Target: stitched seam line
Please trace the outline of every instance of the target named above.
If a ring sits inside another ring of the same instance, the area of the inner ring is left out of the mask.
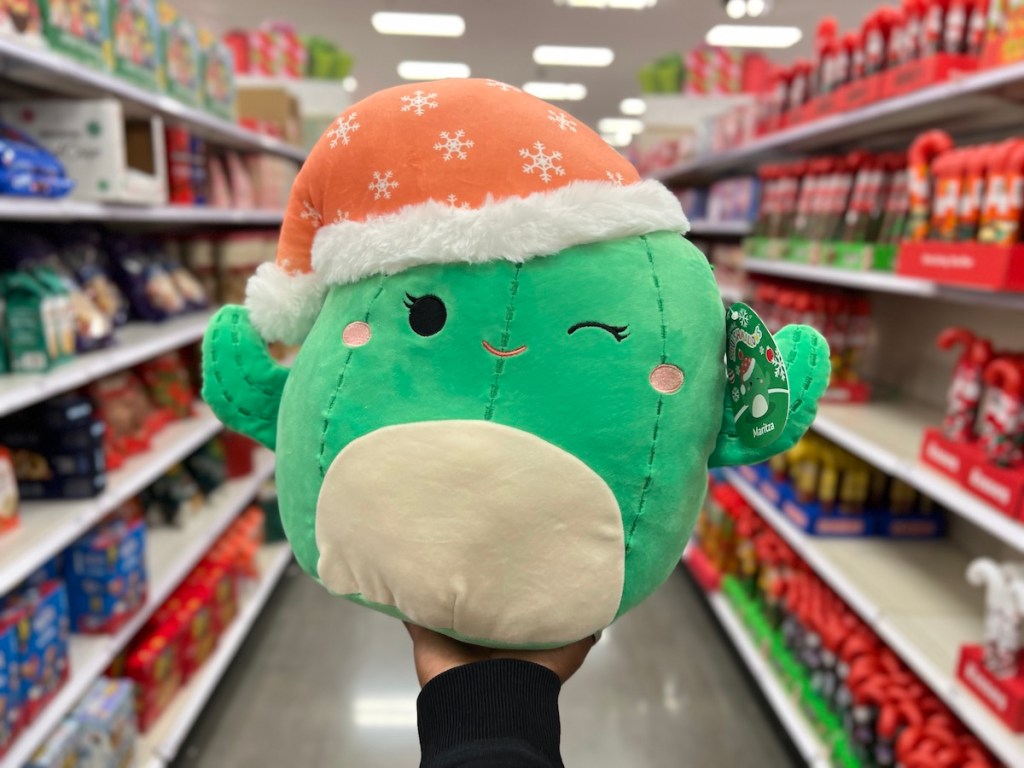
[[[322,426],[320,450],[318,456],[318,463],[321,479],[325,478],[326,470],[324,459],[326,451],[327,435],[330,424],[330,419],[337,401],[343,388],[347,371],[355,349],[350,347],[339,373],[335,388],[327,405]],[[377,290],[371,299],[364,314],[363,322],[369,323],[371,310],[384,289],[385,276],[381,276],[379,285]]]
[[[653,480],[653,471],[664,401],[664,394],[659,394],[652,433],[651,443],[645,475],[636,512],[625,543],[625,551],[629,552],[634,534],[646,507],[646,503]],[[646,236],[640,236],[645,246],[654,286],[656,291],[661,330],[662,344],[662,350],[660,360],[661,364],[665,364],[667,357],[667,328],[664,310],[664,303],[659,279],[656,273],[651,246]]]
[[[514,316],[515,302],[519,284],[518,280],[522,264],[517,264],[515,268],[510,289],[510,296],[506,311],[505,326],[502,334],[500,348],[503,350],[507,348],[510,337],[510,329]],[[495,365],[495,371],[489,395],[489,401],[484,416],[484,421],[490,421],[493,417],[500,388],[500,379],[504,370],[506,358],[499,358]]]
[[[247,418],[270,422],[276,420],[277,414],[272,417],[265,414],[255,413],[239,403],[230,393],[221,376],[218,354],[220,331],[219,327],[215,327],[212,334],[210,349],[211,367],[213,375],[222,396],[227,403],[233,407],[236,412]]]
[[[236,312],[232,316],[232,343],[235,353],[235,361],[237,369],[242,372],[243,381],[251,388],[266,396],[279,400],[280,398],[280,390],[276,390],[257,382],[251,378],[243,359],[241,348],[241,331],[240,327],[241,313]]]

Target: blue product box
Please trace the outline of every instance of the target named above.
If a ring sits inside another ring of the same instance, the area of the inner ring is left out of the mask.
[[[19,670],[18,613],[17,609],[0,613],[0,757],[14,740],[20,728],[22,708]]]
[[[58,727],[47,739],[24,768],[72,768],[81,764],[78,759],[81,737],[81,727],[72,720],[65,720]]]
[[[131,522],[116,520],[103,524],[73,544],[67,552],[65,574],[68,587],[72,625],[76,632],[90,634],[115,632],[144,604],[147,594],[147,578],[145,560],[145,525],[141,519]]]
[[[138,731],[135,713],[135,697],[134,684],[127,680],[102,677],[96,681],[76,708],[71,717],[81,729],[78,757],[82,766],[122,766],[131,764],[138,737]]]
[[[25,590],[20,596],[19,603],[25,610],[25,614],[18,624],[19,658],[22,698],[26,723],[32,721],[64,683],[68,674],[68,646],[70,629],[69,625],[67,593],[64,583],[59,581],[49,581],[42,585]]]

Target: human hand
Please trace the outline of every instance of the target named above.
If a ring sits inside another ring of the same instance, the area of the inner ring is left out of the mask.
[[[544,666],[556,674],[562,683],[566,682],[580,667],[597,639],[592,636],[563,647],[543,650],[510,650],[489,648],[468,644],[416,625],[405,623],[406,627],[413,642],[415,664],[421,687],[437,676],[456,667],[474,662],[497,659],[514,659],[532,662]]]

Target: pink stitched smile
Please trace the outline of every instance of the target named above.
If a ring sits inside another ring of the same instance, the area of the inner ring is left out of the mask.
[[[505,358],[516,356],[526,351],[528,347],[525,345],[509,351],[502,351],[495,348],[485,340],[482,343],[483,347],[490,353],[498,357]]]

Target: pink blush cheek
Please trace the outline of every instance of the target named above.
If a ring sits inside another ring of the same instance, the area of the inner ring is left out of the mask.
[[[351,347],[357,347],[362,346],[369,342],[372,334],[370,326],[366,322],[356,321],[347,325],[343,331],[342,336],[342,340],[345,345]]]
[[[684,380],[684,372],[676,366],[668,364],[662,364],[655,367],[650,374],[649,380],[652,387],[657,391],[664,394],[673,394],[677,392],[682,388]]]

